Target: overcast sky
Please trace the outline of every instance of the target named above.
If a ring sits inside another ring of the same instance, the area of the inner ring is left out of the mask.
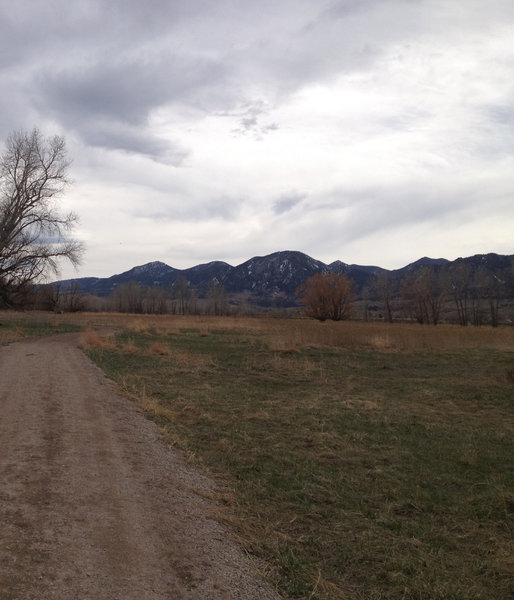
[[[78,274],[64,266],[61,276],[108,276],[157,259],[179,269],[218,259],[237,265],[252,257],[280,250],[299,250],[317,259],[398,268],[423,256],[451,258],[489,252],[514,254],[514,2],[510,0],[107,0],[0,0],[0,140],[12,131],[39,128],[45,135],[64,134],[72,160],[72,184],[61,203],[77,213],[81,221],[75,234],[86,243],[86,253]]]

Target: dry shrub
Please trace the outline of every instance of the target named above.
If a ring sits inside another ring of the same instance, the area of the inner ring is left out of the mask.
[[[163,356],[168,356],[171,354],[171,350],[169,346],[164,344],[160,342],[154,342],[148,347],[148,352],[151,354]]]
[[[82,334],[81,339],[81,344],[84,348],[89,349],[113,349],[115,346],[111,340],[101,336],[99,332],[95,330],[88,329]]]
[[[133,331],[137,333],[147,333],[151,327],[151,324],[146,320],[141,319],[137,319],[128,324],[128,328]]]
[[[17,334],[18,330],[5,329],[5,330],[0,331],[0,345],[10,343],[17,340],[18,339],[19,339],[24,336],[22,335],[20,336]]]
[[[16,339],[20,339],[25,337],[25,332],[23,328],[21,327],[17,327],[15,331],[15,337]]]
[[[119,347],[120,351],[128,353],[135,353],[139,351],[139,348],[134,344],[135,343],[131,340],[124,344]]]

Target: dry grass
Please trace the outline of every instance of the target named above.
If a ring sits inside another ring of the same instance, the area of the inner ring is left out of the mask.
[[[323,347],[345,348],[350,349],[365,348],[389,351],[470,348],[512,348],[514,344],[514,328],[510,327],[493,328],[489,327],[462,327],[454,325],[424,326],[403,323],[389,324],[373,322],[325,322],[277,319],[272,322],[272,330],[264,331],[270,341],[270,347],[282,350]]]
[[[118,346],[120,350],[121,351],[127,353],[135,353],[139,351],[139,349],[132,340],[129,340],[123,344],[119,345]]]
[[[17,339],[21,339],[25,337],[25,329],[21,327],[17,327],[14,333],[15,338]]]
[[[167,345],[160,342],[152,342],[148,348],[148,353],[163,356],[169,356],[171,353],[171,348]]]
[[[477,348],[508,349],[514,347],[514,327],[463,327],[455,325],[423,326],[405,323],[360,322],[356,321],[332,322],[321,323],[314,320],[273,318],[196,316],[162,315],[131,315],[112,313],[84,313],[56,315],[52,313],[35,312],[23,314],[6,312],[1,315],[9,321],[16,320],[18,326],[23,327],[29,322],[47,323],[50,328],[72,325],[86,329],[117,332],[122,331],[131,331],[136,334],[178,335],[187,330],[193,330],[203,337],[221,331],[232,331],[237,335],[243,333],[264,338],[271,349],[282,352],[293,352],[308,348],[319,348],[374,349],[386,351]]]
[[[150,341],[146,344],[136,345],[134,338],[136,331],[139,335],[147,337],[154,329],[143,325],[140,321],[135,329],[131,324],[126,335],[116,341],[112,332],[101,333],[96,330],[88,329],[81,335],[81,346],[87,350],[114,350],[129,354],[136,354],[142,351],[149,356],[155,356],[166,358],[170,366],[181,372],[206,372],[213,368],[216,363],[215,358],[201,353],[184,352],[179,349],[174,349],[170,341]],[[160,335],[165,331],[164,335],[169,336],[174,334],[167,329],[161,329]],[[200,337],[207,337],[204,333],[200,332]]]
[[[115,345],[113,341],[112,334],[107,334],[101,335],[97,330],[87,329],[81,336],[81,346],[86,349],[102,349],[106,350],[115,348]]]

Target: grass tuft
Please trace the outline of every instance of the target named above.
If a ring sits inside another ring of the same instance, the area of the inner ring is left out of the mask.
[[[156,341],[151,343],[148,348],[148,353],[163,356],[168,356],[171,354],[171,350],[169,346],[160,342]]]
[[[108,337],[102,336],[99,332],[95,330],[88,329],[81,335],[81,345],[86,349],[112,349],[115,347],[113,341]]]

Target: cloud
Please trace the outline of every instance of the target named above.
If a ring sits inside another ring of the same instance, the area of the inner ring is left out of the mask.
[[[175,165],[180,164],[188,151],[179,147],[178,143],[166,143],[150,130],[148,126],[153,112],[164,106],[176,103],[195,105],[201,108],[201,88],[207,86],[207,81],[221,77],[222,68],[218,65],[196,60],[193,65],[175,58],[168,63],[162,59],[160,63],[148,65],[143,62],[117,62],[99,65],[90,65],[82,70],[46,71],[37,75],[34,95],[36,104],[41,111],[51,115],[67,128],[79,134],[87,144],[146,154],[155,159]]]
[[[158,162],[176,167],[182,166],[188,155],[187,151],[171,141],[161,139],[145,129],[120,124],[113,121],[107,121],[92,120],[90,127],[82,127],[82,136],[85,142],[89,145],[106,149],[123,151],[128,153],[144,155]]]
[[[512,41],[513,2],[493,0],[486,7],[477,0],[462,3],[402,0],[264,0],[252,3],[233,0],[183,2],[160,0],[147,4],[132,0],[35,3],[22,0],[0,6],[0,134],[3,138],[13,129],[39,127],[46,133],[62,133],[70,143],[75,183],[64,201],[82,217],[81,235],[93,241],[85,260],[108,271],[101,273],[84,264],[84,274],[98,275],[121,270],[106,263],[116,222],[115,262],[142,258],[169,262],[223,259],[235,262],[286,247],[302,250],[319,259],[355,262],[374,253],[373,262],[418,258],[418,252],[445,256],[445,248],[469,247],[471,235],[490,250],[510,245],[514,223],[512,160],[514,153],[514,45]]]
[[[273,206],[274,214],[279,215],[286,213],[290,211],[304,200],[308,196],[305,194],[291,192],[291,193],[283,195],[274,202]]]
[[[270,121],[270,113],[271,107],[265,102],[261,100],[256,100],[236,110],[223,112],[218,114],[227,117],[234,117],[238,119],[238,125],[231,131],[236,135],[249,135],[258,140],[262,140],[266,135],[278,130],[280,126],[275,122]]]

